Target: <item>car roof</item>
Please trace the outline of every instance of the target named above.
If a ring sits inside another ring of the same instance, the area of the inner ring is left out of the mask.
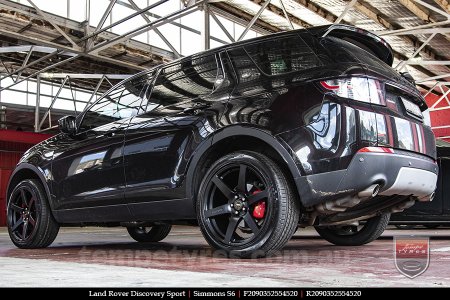
[[[329,25],[318,26],[274,33],[245,40],[225,45],[193,54],[183,57],[177,59],[167,63],[161,64],[147,70],[138,73],[136,76],[148,73],[150,71],[160,68],[164,66],[168,66],[179,63],[181,61],[185,60],[192,59],[206,55],[215,54],[238,47],[248,45],[257,42],[261,41],[274,39],[285,36],[294,35],[300,33],[308,33],[314,36],[319,37],[330,32],[334,30],[348,30],[349,32],[353,32],[369,36],[373,38],[377,38],[382,44],[386,46],[389,51],[392,51],[388,43],[383,39],[366,30],[349,25],[339,24],[333,24]]]

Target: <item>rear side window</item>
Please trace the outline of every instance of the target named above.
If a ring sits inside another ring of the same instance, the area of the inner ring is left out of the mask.
[[[284,74],[293,71],[300,71],[315,67],[319,65],[318,58],[299,36],[294,36],[265,42],[244,47],[252,59],[263,72],[269,75],[275,75]]]
[[[256,67],[266,75],[279,75],[288,73],[294,71],[303,71],[320,65],[320,61],[313,51],[299,35],[293,35],[284,38],[272,39],[257,43],[245,46],[239,52],[231,51],[231,56],[235,58],[235,62],[238,66],[239,64],[236,54],[240,55],[244,54],[249,57],[243,61],[256,64]]]
[[[215,87],[218,75],[218,66],[215,54],[198,57],[190,57],[165,67],[161,70],[150,94],[146,111],[151,111],[169,106],[175,106],[186,101],[190,101],[202,96],[209,95]]]

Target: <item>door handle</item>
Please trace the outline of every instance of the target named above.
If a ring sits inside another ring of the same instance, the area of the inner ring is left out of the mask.
[[[105,133],[105,136],[108,137],[112,137],[116,135],[120,130],[120,129],[116,127],[112,127],[110,130]]]

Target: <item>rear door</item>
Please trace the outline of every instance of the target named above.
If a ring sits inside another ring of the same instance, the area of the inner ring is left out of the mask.
[[[154,202],[175,199],[182,199],[186,197],[185,190],[182,185],[187,164],[194,150],[215,128],[218,117],[224,109],[228,97],[226,93],[219,91],[229,79],[224,75],[217,53],[211,53],[198,56],[188,57],[163,67],[156,77],[152,86],[148,88],[144,98],[147,107],[144,112],[133,118],[127,131],[124,152],[126,187],[125,197],[134,216],[144,219],[149,217],[153,212],[147,208]]]

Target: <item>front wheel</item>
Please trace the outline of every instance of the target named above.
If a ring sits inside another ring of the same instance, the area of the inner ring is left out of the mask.
[[[159,224],[161,225],[156,225],[149,227],[140,226],[142,227],[126,227],[129,234],[135,241],[140,242],[158,242],[162,240],[167,237],[171,230],[172,226],[169,224]]]
[[[46,194],[43,186],[38,180],[32,179],[25,179],[15,186],[10,196],[7,208],[7,223],[9,235],[13,243],[19,248],[44,248],[48,246],[53,242],[57,235],[59,230],[59,225],[54,218],[49,207]]]
[[[210,167],[200,185],[197,202],[198,221],[204,237],[212,247],[226,252],[229,256],[243,258],[267,256],[282,248],[289,240],[296,231],[299,215],[299,207],[290,184],[286,176],[277,164],[267,157],[258,153],[247,151],[242,151],[229,154],[221,158]]]
[[[373,217],[365,221],[365,223],[359,226],[353,225],[346,225],[324,226],[325,227],[318,226],[314,227],[322,238],[333,244],[341,246],[360,246],[371,242],[380,237],[388,225],[390,217],[390,213],[386,213],[379,216]]]
[[[410,229],[414,229],[416,226],[417,225],[403,224],[397,224],[394,226],[398,229],[406,230]]]

